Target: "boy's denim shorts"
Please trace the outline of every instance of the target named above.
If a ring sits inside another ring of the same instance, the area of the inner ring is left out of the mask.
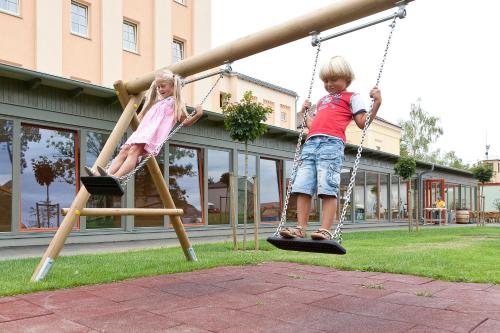
[[[313,136],[305,142],[298,164],[297,171],[292,181],[292,193],[302,193],[312,196],[316,193],[320,196],[331,196],[338,197],[340,181],[340,175],[344,158],[344,143],[340,138],[325,136]]]

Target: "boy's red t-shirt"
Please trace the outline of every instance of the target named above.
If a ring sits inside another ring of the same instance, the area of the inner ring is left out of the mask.
[[[340,92],[342,93],[330,94],[325,96],[318,101],[314,118],[310,129],[307,138],[318,135],[323,135],[336,137],[340,138],[344,143],[346,140],[345,131],[350,122],[353,118],[353,116],[361,112],[366,112],[363,102],[359,94],[349,92]]]

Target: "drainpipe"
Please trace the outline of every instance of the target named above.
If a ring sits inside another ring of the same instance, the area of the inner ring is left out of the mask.
[[[434,171],[435,165],[436,164],[432,163],[431,169],[426,171],[424,171],[418,174],[418,178],[419,204],[419,211],[420,221],[423,226],[424,219],[423,216],[424,209],[423,208],[423,190],[422,192],[423,184],[423,176]]]

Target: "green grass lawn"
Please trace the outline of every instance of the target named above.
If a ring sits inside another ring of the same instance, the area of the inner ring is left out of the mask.
[[[256,264],[268,261],[285,261],[333,267],[337,269],[401,273],[452,281],[500,283],[500,227],[464,227],[460,228],[429,229],[411,233],[404,231],[358,232],[345,234],[343,244],[347,249],[347,255],[339,256],[278,250],[262,241],[260,251],[232,251],[232,244],[228,242],[224,243],[194,245],[199,262],[187,262],[180,247],[161,248],[146,250],[90,255],[67,256],[58,258],[51,271],[43,282],[29,283],[30,277],[40,258],[0,261],[0,296],[19,294],[42,290],[64,288],[123,280],[129,278],[189,271],[226,265],[243,265]]]

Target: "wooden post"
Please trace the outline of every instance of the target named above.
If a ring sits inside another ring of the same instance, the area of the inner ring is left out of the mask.
[[[90,196],[83,184],[70,207],[67,215],[66,215],[35,270],[31,278],[31,282],[35,282],[43,280],[51,268],[54,262],[57,258],[68,236],[72,230],[77,216],[75,212],[84,208]],[[123,135],[127,129],[136,110],[138,101],[142,98],[142,94],[131,98],[127,104],[121,116],[105,144],[93,167],[100,166],[105,166],[112,156],[113,152],[120,142]]]
[[[308,36],[313,31],[321,32],[377,13],[395,7],[399,0],[341,0],[323,8],[319,9],[275,26],[236,40],[188,58],[166,67],[170,70],[184,77],[223,65],[226,61],[232,62]],[[156,72],[152,72],[126,83],[126,90],[132,95],[148,89],[154,78]],[[404,3],[413,1],[409,0]]]
[[[255,250],[259,250],[259,233],[260,215],[260,211],[258,203],[258,194],[257,189],[258,191],[257,182],[257,178],[255,175],[253,178],[253,190],[254,196],[253,200],[254,206],[254,234]]]
[[[167,209],[145,208],[82,208],[84,209],[75,211],[76,216],[148,216],[171,215],[169,216],[178,215],[183,215],[183,209]],[[63,215],[67,215],[69,211],[69,208],[63,208],[61,211]]]
[[[232,171],[229,175],[230,183],[230,193],[231,215],[232,232],[233,240],[233,250],[238,250],[237,229],[238,220],[237,211],[237,190],[235,177]]]

